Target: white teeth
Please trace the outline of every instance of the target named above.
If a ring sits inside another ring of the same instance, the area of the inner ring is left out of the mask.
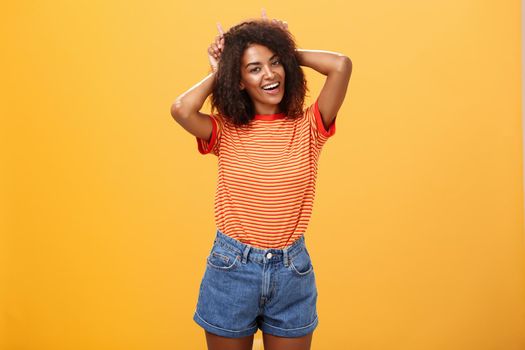
[[[274,88],[278,86],[280,84],[278,82],[268,85],[261,87],[266,90]]]

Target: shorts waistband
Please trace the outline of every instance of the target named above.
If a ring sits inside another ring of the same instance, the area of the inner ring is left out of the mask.
[[[263,261],[271,259],[271,261],[284,261],[285,265],[287,266],[290,259],[291,259],[305,249],[305,239],[303,235],[290,245],[282,249],[274,248],[268,248],[266,249],[258,248],[242,242],[223,233],[217,228],[214,244],[218,244],[225,248],[230,250],[242,256],[242,262],[245,263],[248,259],[258,261]]]

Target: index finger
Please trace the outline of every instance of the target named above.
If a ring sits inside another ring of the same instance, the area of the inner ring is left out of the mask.
[[[217,24],[217,28],[221,36],[225,35],[224,34],[223,28],[222,27],[220,23],[218,21]]]
[[[268,20],[267,16],[266,11],[263,7],[261,13],[263,14],[261,14],[263,19],[266,20]]]

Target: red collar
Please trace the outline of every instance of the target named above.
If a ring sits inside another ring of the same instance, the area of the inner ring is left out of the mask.
[[[256,114],[254,118],[256,120],[273,120],[285,118],[286,115],[283,111],[282,113],[272,114]]]

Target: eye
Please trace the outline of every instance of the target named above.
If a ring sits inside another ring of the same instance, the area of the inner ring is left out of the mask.
[[[275,65],[279,65],[280,64],[280,60],[277,60],[272,63]]]
[[[257,72],[255,71],[260,69],[261,68],[257,67],[252,69],[251,68],[250,72]]]

